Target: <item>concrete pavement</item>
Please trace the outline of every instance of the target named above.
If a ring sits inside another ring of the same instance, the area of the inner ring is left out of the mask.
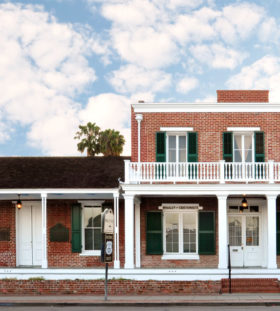
[[[59,305],[74,306],[104,306],[108,305],[115,306],[190,306],[223,306],[234,305],[239,306],[262,305],[280,305],[280,294],[268,294],[233,294],[211,295],[192,295],[176,296],[172,295],[156,296],[109,296],[107,301],[104,301],[104,296],[0,296],[0,306],[16,305],[27,306]]]

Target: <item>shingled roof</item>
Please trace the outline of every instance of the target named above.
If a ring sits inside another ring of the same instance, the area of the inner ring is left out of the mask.
[[[119,186],[118,179],[124,180],[124,159],[131,159],[127,157],[84,157],[0,157],[0,188],[4,189],[27,188],[115,188]]]

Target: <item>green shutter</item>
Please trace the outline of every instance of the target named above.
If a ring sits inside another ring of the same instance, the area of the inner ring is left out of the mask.
[[[166,133],[164,132],[157,132],[156,135],[156,162],[166,162]]]
[[[72,252],[75,253],[80,253],[82,248],[81,237],[81,205],[79,204],[73,204],[72,207],[72,241],[71,239],[72,247]]]
[[[197,133],[195,132],[189,132],[188,135],[188,162],[198,162],[198,152],[197,137]]]
[[[146,254],[153,255],[157,254],[158,255],[164,254],[163,253],[162,231],[162,213],[160,212],[147,212],[146,217]]]
[[[213,212],[199,212],[199,254],[204,255],[213,255],[216,253],[216,249],[215,228],[215,213]]]
[[[277,255],[280,255],[280,213],[278,210],[277,213]]]
[[[265,153],[264,136],[264,132],[255,132],[255,162],[264,162],[265,160]]]
[[[223,135],[223,159],[227,162],[233,162],[233,136],[231,132],[224,132]]]

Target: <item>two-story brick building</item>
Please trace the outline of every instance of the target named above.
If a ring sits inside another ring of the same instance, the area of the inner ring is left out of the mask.
[[[105,205],[113,206],[115,218],[115,235],[114,260],[109,271],[111,294],[218,292],[223,291],[221,280],[227,279],[229,258],[232,266],[232,277],[236,279],[255,279],[258,284],[265,283],[269,278],[268,290],[275,285],[274,291],[279,291],[280,271],[277,266],[278,239],[280,228],[277,224],[280,189],[280,104],[269,103],[269,91],[256,91],[217,91],[217,103],[150,103],[140,102],[132,104],[131,125],[132,142],[131,159],[113,158],[78,158],[4,159],[0,165],[2,176],[10,175],[0,182],[0,278],[18,278],[8,283],[0,280],[0,292],[12,292],[18,282],[25,293],[32,293],[31,287],[37,293],[41,285],[41,293],[101,293],[103,289],[101,278],[105,275],[100,260],[101,235],[100,214]],[[42,277],[48,281],[29,285],[31,277]],[[19,193],[23,204],[22,209],[17,211],[15,205]]]

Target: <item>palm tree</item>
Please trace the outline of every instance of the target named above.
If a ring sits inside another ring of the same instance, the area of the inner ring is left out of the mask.
[[[96,154],[100,153],[100,142],[99,144],[100,128],[94,123],[89,122],[85,125],[79,125],[79,127],[80,131],[77,132],[75,137],[74,138],[74,139],[78,139],[81,141],[77,144],[78,150],[82,153],[86,148],[87,152],[87,156],[93,156]]]
[[[107,130],[101,132],[100,135],[100,150],[104,155],[105,156],[118,156],[122,153],[125,142],[124,136],[119,133],[121,132],[110,129],[105,129]]]

